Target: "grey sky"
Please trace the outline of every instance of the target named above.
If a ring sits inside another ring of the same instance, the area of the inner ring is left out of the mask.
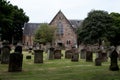
[[[118,12],[119,14],[120,10],[120,0],[6,0],[9,1],[14,5],[17,5],[18,7],[23,8],[26,13],[26,16],[27,14],[30,18],[30,21],[28,22],[33,22],[37,23],[44,22],[50,22],[59,10],[61,10],[65,15],[68,19],[85,19],[83,18],[87,17],[87,13],[91,11],[92,9],[99,10],[104,10],[110,12],[108,13],[113,12]]]

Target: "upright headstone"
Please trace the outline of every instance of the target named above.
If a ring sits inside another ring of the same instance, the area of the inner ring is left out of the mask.
[[[54,59],[61,59],[62,54],[61,56],[61,50],[55,50],[54,53]]]
[[[72,51],[71,50],[67,50],[65,53],[65,58],[67,59],[71,59],[72,57]]]
[[[52,46],[49,50],[48,54],[48,58],[49,60],[53,60],[54,58],[54,48]]]
[[[96,53],[95,66],[101,66],[102,64],[102,51],[100,50]]]
[[[11,72],[21,72],[22,70],[22,66],[23,58],[23,54],[22,54],[19,52],[15,52],[11,54],[10,55],[9,66],[8,71]]]
[[[79,60],[79,56],[78,49],[77,48],[73,48],[72,51],[72,56],[71,61],[76,62],[80,61]]]
[[[101,66],[102,65],[101,62],[102,64],[101,58],[96,58],[95,61],[95,66]]]
[[[86,49],[82,49],[80,53],[80,57],[81,59],[85,59],[86,57]]]
[[[1,50],[1,64],[8,64],[9,63],[9,59],[10,51],[11,50],[9,46],[5,45],[7,46],[3,46]]]
[[[118,54],[116,50],[115,50],[111,53],[110,58],[110,62],[111,60],[109,69],[112,71],[118,71],[119,69],[117,60],[118,56]]]
[[[43,63],[43,50],[34,50],[34,63]]]
[[[87,51],[86,56],[86,61],[88,62],[92,62],[93,60],[93,55],[91,51]]]

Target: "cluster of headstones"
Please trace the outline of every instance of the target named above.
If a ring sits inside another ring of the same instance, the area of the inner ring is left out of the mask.
[[[96,54],[97,56],[95,60],[95,65],[97,66],[101,66],[102,64],[102,62],[106,62],[108,59],[108,57],[110,57],[110,65],[109,69],[113,71],[118,71],[119,69],[117,59],[119,58],[120,61],[120,54],[117,53],[116,49],[112,50],[114,51],[109,51],[109,53],[104,52],[100,50],[99,52],[98,50]],[[80,55],[81,55],[81,59],[87,59],[85,60],[90,62],[91,61],[92,63],[93,59],[93,53],[90,51],[85,50],[87,49],[82,49]],[[108,55],[109,55],[110,56],[108,56]]]
[[[55,49],[51,47],[49,50],[48,55],[48,60],[59,59],[61,59],[62,53],[61,55],[61,50],[57,49],[56,51]],[[43,50],[37,49],[35,50],[34,51],[34,63],[43,63]]]
[[[71,61],[78,62],[79,60],[79,52],[77,48],[73,48],[70,50],[66,50],[65,54],[65,58],[67,59],[71,59]],[[119,56],[117,52],[116,51],[115,49],[114,51],[110,52],[110,57],[111,61],[110,70],[114,71],[119,70],[119,68],[117,62],[117,57]],[[48,59],[50,60],[57,59],[61,59],[62,55],[61,50],[59,49],[54,49],[52,46],[49,50],[48,55]],[[102,62],[106,62],[108,59],[108,54],[104,52],[100,51],[98,51],[97,56],[97,58],[95,60],[95,65],[97,66],[101,66],[102,64]],[[93,62],[93,55],[92,51],[86,50],[87,49],[82,49],[80,53],[80,58],[82,59],[86,59],[86,62]],[[34,50],[34,63],[43,63],[43,50],[41,50],[37,49],[39,50]]]
[[[23,58],[22,51],[22,46],[18,45],[18,47],[17,45],[13,53],[10,53],[11,49],[8,43],[7,42],[3,42],[2,46],[0,50],[1,58],[0,57],[1,64],[8,64],[9,65],[8,70],[10,72],[17,72],[22,71],[22,62]]]
[[[2,47],[0,52],[1,56],[0,61],[1,59],[1,64],[9,64],[9,66],[8,71],[11,72],[22,71],[22,65],[23,57],[22,50],[22,46],[18,45],[18,47],[17,45],[14,52],[10,54],[10,50],[11,50],[9,46],[7,45],[9,44],[4,43]],[[65,58],[67,59],[71,59],[71,61],[78,62],[79,60],[79,52],[77,48],[73,48],[70,50],[66,50],[65,54]],[[48,59],[50,60],[57,59],[61,59],[62,55],[61,50],[59,49],[55,49],[51,47],[49,50],[48,55]],[[111,61],[110,70],[114,71],[119,70],[119,68],[117,62],[118,53],[117,53],[115,49],[110,55]],[[86,49],[82,49],[80,53],[80,58],[82,59],[86,59],[87,62],[93,62],[93,54],[92,52],[88,50],[88,52]],[[97,55],[99,56],[95,59],[95,65],[97,66],[101,66],[101,63],[105,61],[107,61],[108,58],[107,53],[104,53],[100,51],[99,50]],[[34,63],[43,63],[43,50],[37,49],[35,50],[34,51]]]
[[[71,59],[71,61],[78,61],[79,59],[79,53],[77,49],[76,48],[72,48],[74,49],[68,50],[65,52],[65,58],[67,59]],[[50,48],[49,52],[48,53],[48,59],[50,60],[57,59],[61,59],[62,55],[61,50],[57,50],[53,48]]]
[[[61,58],[63,55],[60,49],[56,49],[52,47],[51,47],[48,52],[48,60],[58,59],[62,59]],[[66,51],[65,56],[65,58],[69,59],[68,58],[72,60],[70,61],[78,61],[79,59],[79,53],[77,49],[75,48],[74,48],[71,50]],[[43,50],[34,50],[34,63],[43,63]]]

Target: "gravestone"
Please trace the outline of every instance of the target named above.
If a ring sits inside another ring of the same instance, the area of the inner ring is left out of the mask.
[[[61,50],[55,50],[54,53],[54,59],[61,59]]]
[[[20,54],[19,52],[15,52],[11,54],[10,53],[9,66],[8,71],[11,72],[21,72],[22,70],[22,66],[23,58],[23,54]]]
[[[109,69],[112,71],[118,71],[119,70],[117,58],[118,58],[118,54],[116,50],[114,50],[110,55],[110,65]]]
[[[34,63],[43,63],[43,50],[34,50]]]
[[[101,58],[96,58],[95,61],[95,66],[101,66],[102,60],[101,62]]]
[[[102,64],[102,51],[100,50],[96,53],[95,66],[101,66]]]
[[[79,60],[79,56],[78,49],[77,48],[73,48],[72,51],[72,56],[71,61],[78,62]]]
[[[85,59],[86,57],[86,49],[82,49],[80,53],[80,57],[81,59]]]
[[[93,55],[91,51],[87,51],[86,54],[86,61],[88,62],[92,62],[93,60]]]
[[[53,60],[54,58],[54,48],[52,46],[49,50],[48,54],[48,58],[49,60]]]
[[[67,50],[65,53],[65,58],[67,59],[71,59],[72,57],[72,51],[71,50]]]
[[[10,51],[11,50],[9,46],[5,45],[7,46],[3,46],[1,50],[1,64],[8,64],[9,63],[9,59]]]

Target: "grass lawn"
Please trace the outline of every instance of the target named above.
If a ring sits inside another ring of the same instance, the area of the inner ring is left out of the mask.
[[[102,66],[96,66],[95,67],[94,62],[87,62],[84,60],[80,59],[79,62],[70,62],[72,61],[68,59],[64,59],[64,57],[61,58],[63,59],[57,60],[47,60],[46,54],[44,52],[44,63],[42,64],[34,64],[33,59],[33,55],[32,55],[32,59],[28,60],[25,59],[26,55],[31,55],[31,54],[30,54],[26,52],[22,53],[24,54],[23,65],[23,69],[22,67],[23,71],[21,72],[8,72],[8,65],[4,64],[5,65],[1,64],[0,65],[0,80],[120,80],[120,71],[109,71],[109,67],[110,63],[109,61],[107,62],[102,63]],[[120,60],[119,62],[119,68],[120,66]]]

